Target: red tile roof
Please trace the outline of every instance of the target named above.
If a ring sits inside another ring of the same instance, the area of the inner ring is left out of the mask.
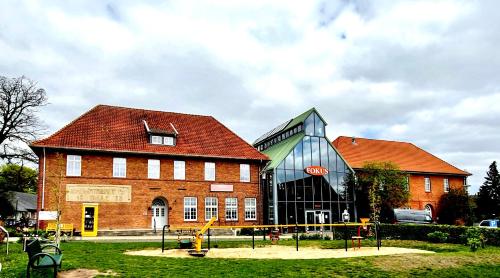
[[[205,116],[137,109],[102,105],[98,105],[64,127],[49,137],[32,143],[31,147],[35,149],[41,147],[61,148],[126,152],[150,153],[171,155],[258,160],[268,160],[267,156],[259,152],[241,138],[211,116]],[[148,135],[144,122],[145,120],[151,130],[160,130],[169,133],[176,130],[178,134],[175,146],[155,145],[148,143]]]
[[[352,168],[357,169],[362,168],[365,162],[383,161],[392,162],[398,165],[401,170],[408,172],[433,173],[464,175],[472,175],[469,173],[459,169],[437,157],[416,146],[411,143],[403,142],[380,140],[360,138],[355,138],[354,144],[351,137],[340,136],[332,142],[333,144]]]

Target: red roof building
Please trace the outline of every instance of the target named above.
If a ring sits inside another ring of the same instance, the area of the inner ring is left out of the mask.
[[[44,147],[49,148],[133,153],[170,155],[234,159],[267,160],[268,158],[211,116],[205,116],[166,112],[102,105],[98,105],[93,108],[64,127],[46,139],[33,142],[31,147],[37,149]],[[168,135],[175,137],[175,146],[170,146],[159,144],[151,144],[147,134]]]
[[[165,224],[173,227],[200,226],[213,216],[217,217],[216,225],[249,225],[261,223],[262,213],[259,189],[259,172],[268,160],[267,156],[261,153],[213,117],[102,105],[98,105],[82,115],[46,139],[33,142],[30,146],[39,157],[39,182],[38,211],[55,211],[57,198],[54,192],[59,192],[62,203],[62,222],[71,224],[85,236],[96,236],[98,231],[127,229],[161,229]]]
[[[340,136],[332,142],[335,147],[354,170],[361,170],[366,162],[391,162],[397,165],[399,169],[407,173],[409,178],[410,200],[409,207],[413,209],[428,209],[435,215],[439,198],[451,188],[456,187],[462,187],[467,184],[465,179],[472,174],[456,167],[411,143],[350,137]]]

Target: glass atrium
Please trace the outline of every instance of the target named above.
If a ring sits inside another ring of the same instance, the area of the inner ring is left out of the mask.
[[[314,108],[279,126],[257,140],[254,145],[272,159],[266,167],[262,179],[264,206],[264,219],[267,224],[318,224],[340,222],[342,213],[347,208],[353,222],[357,217],[354,204],[355,198],[353,187],[348,185],[348,177],[352,170],[339,155],[325,136],[325,123]],[[310,166],[320,166],[328,170],[326,174],[313,176],[306,173],[305,169]],[[314,227],[308,227],[309,230],[319,229]]]

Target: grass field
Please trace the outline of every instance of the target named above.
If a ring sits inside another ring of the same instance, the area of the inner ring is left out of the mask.
[[[423,249],[437,252],[433,254],[418,254],[338,259],[296,260],[266,260],[191,258],[187,259],[155,257],[127,256],[122,253],[127,250],[139,250],[149,248],[160,248],[162,243],[110,243],[76,242],[63,243],[61,247],[63,251],[63,270],[78,269],[82,268],[99,270],[101,272],[111,271],[121,277],[266,277],[310,277],[314,276],[357,277],[404,277],[413,276],[436,277],[500,277],[500,247],[488,247],[473,253],[466,246],[451,244],[435,244],[413,241],[384,240],[383,245],[388,246]],[[28,256],[23,252],[21,244],[11,244],[9,257],[5,258],[5,244],[0,247],[0,261],[4,265],[0,277],[24,277]],[[313,246],[323,248],[343,248],[343,241],[300,241],[300,247]],[[219,248],[242,247],[251,247],[251,241],[221,241],[217,242]],[[51,271],[35,273],[34,277],[50,277]],[[294,246],[295,240],[283,240],[278,244]],[[176,248],[176,242],[167,242],[167,248]],[[364,246],[375,246],[375,242],[365,241]],[[270,243],[258,241],[256,247]]]

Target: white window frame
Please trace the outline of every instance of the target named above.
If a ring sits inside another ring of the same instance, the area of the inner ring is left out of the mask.
[[[185,180],[185,161],[174,161],[174,180]]]
[[[184,197],[184,211],[183,209],[184,215],[184,221],[186,222],[193,221],[197,221],[197,198],[195,197]],[[194,205],[193,203],[194,200]],[[194,211],[194,215],[193,214]]]
[[[160,160],[154,159],[148,159],[148,178],[151,179],[160,179],[160,170],[161,166],[160,164]]]
[[[257,220],[257,205],[256,198],[245,198],[245,220]]]
[[[216,171],[216,167],[214,162],[205,162],[205,167],[204,169],[205,175],[204,174],[206,182],[207,181],[215,181]]]
[[[81,176],[81,162],[82,160],[80,155],[67,155],[67,159],[66,176]]]
[[[237,198],[233,197],[227,197],[229,198],[225,198],[225,220],[228,221],[238,221],[238,202]]]
[[[424,180],[424,188],[425,192],[431,192],[431,182],[430,177],[425,177]]]
[[[163,137],[158,135],[151,135],[151,143],[153,144],[162,145],[163,143]]]
[[[113,158],[113,177],[124,178],[126,177],[126,158]]]
[[[444,178],[443,181],[443,188],[445,193],[448,193],[450,189],[449,183],[449,179],[448,178]]]
[[[240,164],[240,182],[250,182],[250,165],[248,164]]]
[[[214,216],[216,217],[216,220],[218,220],[218,201],[217,197],[206,197],[205,200],[205,220],[208,221]]]
[[[163,144],[169,146],[174,146],[174,141],[175,143],[174,137],[168,136],[164,136],[163,139]]]

